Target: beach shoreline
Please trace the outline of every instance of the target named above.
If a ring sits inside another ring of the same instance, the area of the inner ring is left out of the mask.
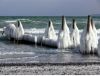
[[[100,74],[100,64],[74,64],[66,65],[68,64],[63,65],[57,64],[58,65],[54,64],[55,65],[51,64],[53,65],[49,64],[44,64],[46,65],[18,65],[20,66],[16,65],[12,65],[8,66],[9,65],[1,66],[0,67],[0,74],[7,75],[33,75],[31,74],[36,75],[82,75],[80,74],[85,75],[93,75],[91,74],[95,75]]]

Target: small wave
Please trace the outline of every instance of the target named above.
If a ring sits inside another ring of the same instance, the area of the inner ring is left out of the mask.
[[[29,29],[25,29],[25,33],[26,33],[33,34],[31,33],[36,34],[43,34],[44,33],[46,28],[36,29],[38,28],[33,28]],[[56,33],[60,32],[58,31],[60,30],[55,30]]]
[[[75,21],[80,24],[82,23],[83,24],[87,23],[87,21]],[[54,22],[54,24],[59,25],[62,23],[60,22]],[[67,21],[67,24],[72,24],[72,21]]]
[[[25,33],[33,33],[37,34],[40,33],[44,33],[45,29],[45,28],[40,29],[34,28],[30,28],[32,29],[25,29]]]
[[[29,59],[33,59],[38,57],[40,56],[35,56],[31,57],[32,56],[28,57],[22,57],[12,58],[14,57],[10,58],[12,57],[5,58],[1,58],[0,60],[17,60],[24,59],[22,60]]]
[[[0,28],[0,32],[3,31],[3,28]]]
[[[54,24],[58,25],[62,24],[59,22],[54,22]]]
[[[34,23],[41,23],[48,24],[48,22],[42,21],[31,21]]]
[[[17,19],[13,20],[6,20],[3,22],[10,23],[14,23],[18,21],[16,20],[19,20],[23,22],[32,22],[32,20],[28,19]]]
[[[26,21],[24,20],[29,20],[30,22],[30,19],[17,19],[19,20]]]
[[[0,55],[8,55],[19,54],[27,54],[32,55],[36,53],[32,52],[0,52]]]
[[[100,24],[100,21],[94,21],[95,24]]]
[[[17,21],[15,20],[9,20],[4,22],[8,23],[15,23]]]
[[[32,22],[32,20],[28,19],[17,19],[23,22]]]

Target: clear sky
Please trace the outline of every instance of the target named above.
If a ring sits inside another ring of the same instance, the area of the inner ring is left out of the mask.
[[[0,0],[0,16],[59,16],[63,15],[70,16],[79,16],[83,15],[82,16],[90,14],[100,14],[100,0]]]

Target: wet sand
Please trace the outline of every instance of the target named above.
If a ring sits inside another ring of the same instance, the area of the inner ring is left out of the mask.
[[[73,65],[75,64],[71,65],[73,64],[69,65],[59,65],[61,64],[57,65],[53,65],[48,64],[44,65],[28,65],[30,66],[26,65],[18,65],[20,66],[16,65],[10,66],[12,65],[8,66],[9,65],[0,66],[0,74],[7,75],[29,75],[27,74],[32,75],[32,74],[37,75],[67,75],[65,74],[69,75],[69,74],[73,75],[84,74],[82,75],[86,74],[89,75],[94,74],[92,75],[99,74],[100,74],[100,64],[84,64],[80,65],[82,64],[75,65],[77,64]]]

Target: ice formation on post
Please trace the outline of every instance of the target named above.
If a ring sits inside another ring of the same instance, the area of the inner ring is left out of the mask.
[[[24,29],[22,24],[19,20],[18,23],[17,27],[16,25],[16,30],[14,38],[20,40],[21,40],[24,34]]]
[[[74,18],[73,20],[72,28],[71,37],[72,47],[75,48],[79,46],[80,44],[80,39],[79,30],[76,24],[76,22]]]
[[[91,16],[88,16],[88,20],[87,25],[83,31],[80,42],[80,52],[82,52],[84,54],[88,54],[93,53],[91,54],[97,53],[97,44],[98,46],[97,42],[97,38],[96,37],[95,38],[96,34],[93,29],[93,25],[91,23]]]
[[[21,39],[24,34],[24,30],[22,25],[20,21],[18,21],[18,26],[15,26],[15,24],[10,24],[5,27],[4,28],[4,32],[6,36],[10,39],[10,38],[19,39],[17,40]]]
[[[16,26],[13,24],[9,24],[5,27],[4,28],[3,30],[8,39],[12,39],[10,38],[14,37],[14,35],[16,31]]]
[[[71,46],[70,33],[69,29],[67,25],[65,17],[63,15],[62,20],[62,26],[60,32],[59,30],[58,39],[57,43],[58,41],[58,48],[69,48]]]
[[[50,19],[49,24],[46,30],[45,31],[45,37],[49,39],[57,40],[57,38],[53,25],[52,21]]]
[[[95,38],[97,38],[96,41],[98,45],[98,39],[97,34],[97,30],[95,26],[95,22],[94,24],[92,17],[91,19],[91,23],[93,30],[95,34]]]

